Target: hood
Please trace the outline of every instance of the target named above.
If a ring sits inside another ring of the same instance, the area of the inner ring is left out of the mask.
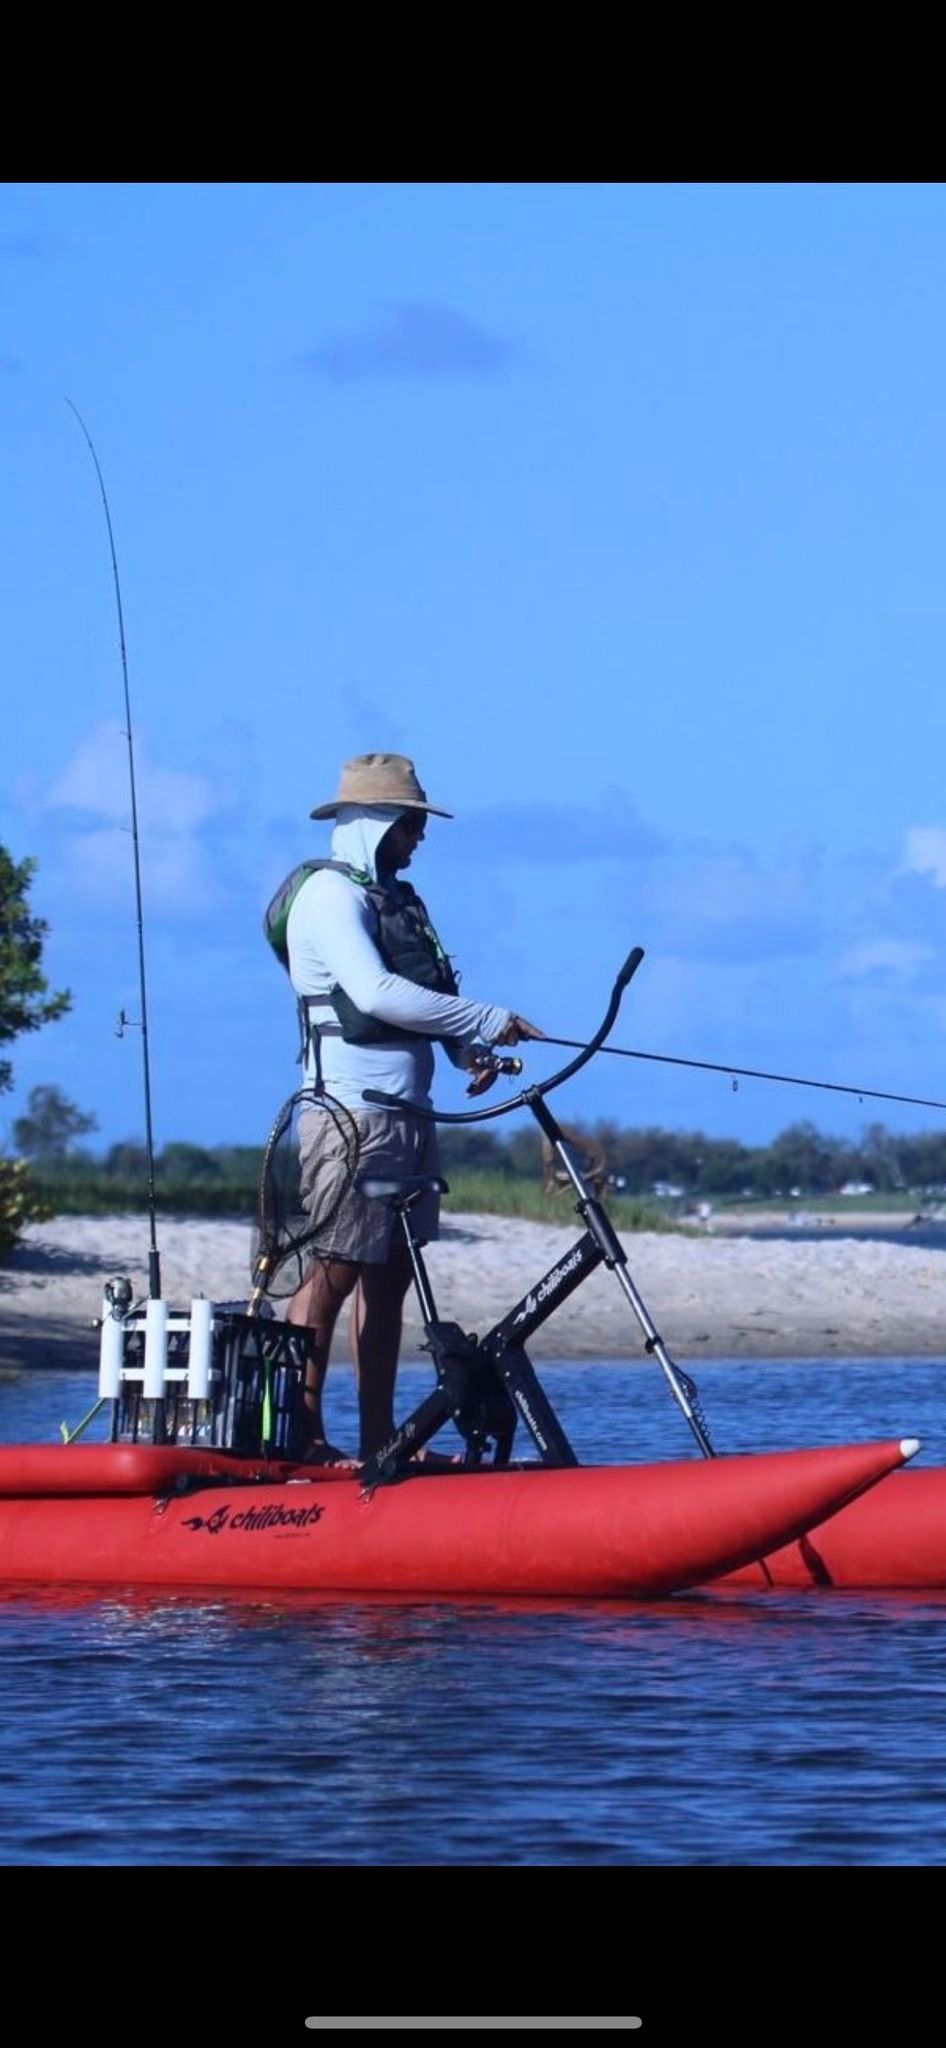
[[[340,806],[331,839],[331,857],[360,871],[369,873],[373,880],[377,880],[376,857],[378,847],[390,827],[404,812],[404,805],[361,808],[354,806]]]

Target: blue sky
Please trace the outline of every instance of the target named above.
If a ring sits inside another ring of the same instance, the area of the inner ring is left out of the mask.
[[[294,1005],[259,932],[262,907],[288,867],[328,845],[308,810],[333,795],[342,759],[370,748],[403,750],[455,823],[433,821],[413,874],[473,996],[517,1007],[550,1031],[581,1038],[597,1023],[619,963],[634,943],[646,951],[614,1036],[624,1046],[946,1097],[946,779],[944,773],[946,606],[946,186],[898,184],[57,184],[0,186],[0,623],[6,714],[0,838],[15,858],[37,857],[32,907],[49,921],[47,972],[75,996],[71,1016],[13,1047],[16,1090],[0,1104],[0,1139],[38,1081],[54,1083],[99,1119],[101,1144],[142,1132],[140,1042],[114,1033],[119,1010],[139,1014],[122,684],[107,537],[92,461],[64,397],[83,413],[105,473],[121,570],[138,772],[156,1141],[260,1142],[295,1077]],[[603,1058],[555,1101],[565,1119],[616,1118],[762,1142],[799,1116],[853,1137],[875,1115],[897,1130],[937,1128],[937,1114]],[[444,1061],[437,1099],[462,1108],[462,1083]],[[549,1054],[528,1057],[531,1078],[551,1070]]]

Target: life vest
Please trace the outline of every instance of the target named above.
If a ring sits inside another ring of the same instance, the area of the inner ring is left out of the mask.
[[[291,871],[272,898],[263,919],[264,935],[283,967],[289,972],[287,929],[289,913],[300,890],[312,874],[324,868],[342,873],[366,893],[378,922],[374,940],[387,970],[419,985],[453,997],[459,989],[451,963],[428,916],[425,906],[411,884],[394,879],[383,883],[345,863],[322,859],[305,861]],[[311,1042],[319,1071],[318,1042],[322,1036],[340,1036],[348,1043],[384,1047],[409,1045],[421,1034],[388,1025],[359,1009],[337,982],[326,995],[299,997],[303,1059]]]

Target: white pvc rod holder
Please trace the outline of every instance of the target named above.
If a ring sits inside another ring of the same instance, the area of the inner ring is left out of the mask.
[[[147,1301],[145,1321],[145,1355],[144,1359],[143,1396],[147,1399],[164,1399],[168,1349],[168,1310],[165,1300],[152,1298]]]
[[[210,1397],[210,1383],[212,1352],[212,1304],[207,1298],[199,1297],[191,1301],[187,1391],[189,1399],[204,1401]]]
[[[124,1347],[124,1318],[114,1315],[112,1305],[106,1297],[103,1301],[100,1341],[99,1386],[99,1399],[104,1400],[114,1400],[119,1399]]]

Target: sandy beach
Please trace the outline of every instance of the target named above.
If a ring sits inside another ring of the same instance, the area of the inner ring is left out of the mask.
[[[865,1241],[833,1231],[817,1242],[667,1234],[628,1234],[623,1238],[630,1275],[671,1354],[682,1363],[708,1358],[946,1356],[946,1250]],[[147,1293],[148,1226],[144,1216],[61,1219],[27,1227],[22,1244],[0,1271],[0,1371],[47,1365],[95,1368],[103,1282],[112,1275],[128,1274],[139,1297]],[[451,1214],[444,1219],[442,1239],[428,1249],[428,1269],[441,1316],[482,1334],[523,1296],[577,1240],[576,1224],[554,1226],[497,1216]],[[248,1220],[159,1219],[163,1295],[181,1308],[198,1292],[223,1303],[247,1299],[252,1239]],[[528,1349],[538,1361],[641,1357],[642,1335],[615,1277],[601,1267],[536,1334]],[[422,1330],[413,1292],[408,1301],[402,1357],[420,1356]],[[348,1357],[347,1330],[340,1324],[334,1356]]]

